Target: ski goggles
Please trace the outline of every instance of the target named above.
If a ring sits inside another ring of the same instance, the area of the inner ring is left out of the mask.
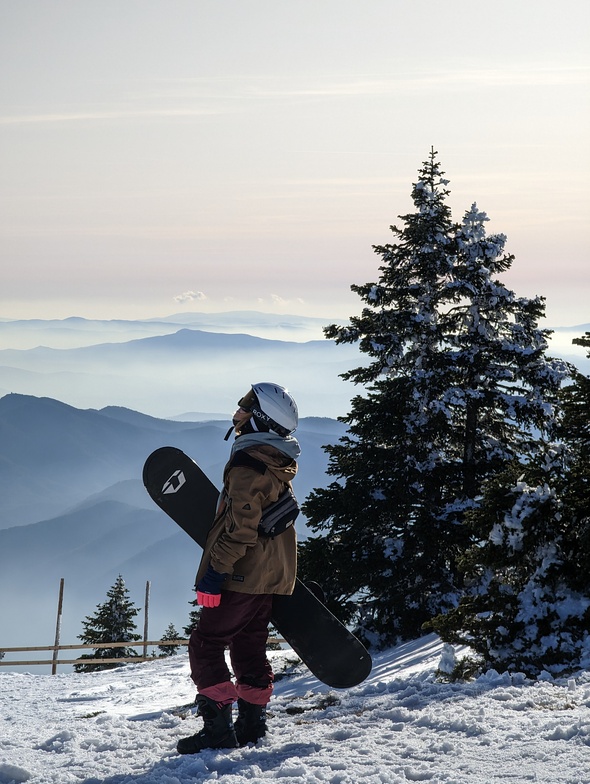
[[[238,401],[238,406],[244,410],[252,413],[253,408],[258,405],[258,401],[256,396],[252,388],[249,392]]]

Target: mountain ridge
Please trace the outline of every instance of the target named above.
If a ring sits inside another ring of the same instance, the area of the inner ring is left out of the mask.
[[[245,388],[260,380],[274,380],[286,386],[294,393],[302,413],[318,416],[336,417],[347,412],[353,388],[341,380],[340,375],[351,367],[363,363],[356,346],[337,346],[334,341],[316,340],[301,342],[272,340],[244,334],[225,334],[180,328],[172,334],[152,336],[114,343],[102,343],[75,348],[1,349],[2,390],[28,395],[58,399],[82,409],[100,409],[108,405],[143,411],[160,418],[197,408],[204,413],[226,409],[228,418]]]

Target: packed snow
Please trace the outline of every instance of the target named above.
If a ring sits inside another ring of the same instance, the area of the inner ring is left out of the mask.
[[[199,730],[202,722],[194,714],[194,694],[186,653],[100,673],[43,675],[0,672],[0,783],[183,784],[210,781],[237,784],[277,780],[286,784],[401,784],[408,781],[436,784],[545,782],[552,784],[587,784],[590,780],[590,672],[555,681],[549,675],[534,682],[518,674],[487,673],[468,683],[445,683],[436,672],[441,664],[444,670],[452,656],[435,635],[375,655],[373,672],[363,684],[346,691],[330,689],[313,678],[290,651],[270,652],[279,679],[269,709],[269,734],[256,745],[229,751],[207,750],[198,755],[180,756],[174,751],[178,739]]]

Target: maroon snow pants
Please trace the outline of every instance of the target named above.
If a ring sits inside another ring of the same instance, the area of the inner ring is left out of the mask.
[[[240,697],[251,703],[265,705],[269,700],[272,693],[273,673],[266,654],[268,631],[272,610],[272,595],[265,594],[253,595],[226,590],[222,592],[221,604],[215,608],[203,607],[198,624],[192,631],[189,643],[189,657],[192,679],[199,693],[221,703],[229,703]],[[231,664],[236,681],[235,686],[225,658],[225,648],[229,649]]]

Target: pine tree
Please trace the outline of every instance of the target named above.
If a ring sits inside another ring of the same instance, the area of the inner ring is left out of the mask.
[[[171,622],[166,629],[161,639],[162,642],[169,641],[174,641],[179,639],[179,634]],[[160,655],[165,657],[177,654],[181,646],[179,645],[159,645],[158,648],[161,653]]]
[[[190,636],[193,630],[197,625],[201,612],[201,607],[197,604],[196,597],[192,602],[188,603],[193,607],[189,614],[189,620],[187,624],[183,629],[184,634],[188,637]]]
[[[523,456],[530,457],[544,448],[544,437],[553,435],[561,384],[570,371],[565,362],[545,358],[550,330],[538,328],[538,322],[545,313],[544,297],[519,298],[496,277],[511,267],[515,257],[504,254],[505,234],[486,236],[485,227],[488,217],[474,205],[466,213],[457,234],[457,253],[451,286],[455,295],[455,303],[442,318],[451,349],[450,354],[456,373],[455,383],[445,394],[446,415],[456,422],[456,431],[462,433],[461,452],[457,454],[463,479],[463,496],[473,499],[480,490],[482,481],[500,470],[510,462]]]
[[[575,368],[571,374],[573,383],[563,389],[562,398],[564,417],[559,433],[560,437],[567,442],[571,451],[571,458],[568,503],[577,508],[577,512],[580,517],[590,514],[590,376],[585,376]],[[590,332],[586,332],[584,336],[573,339],[573,343],[588,348],[587,356],[590,360]]]
[[[555,397],[564,368],[543,358],[548,334],[535,326],[544,311],[543,299],[519,299],[495,278],[512,264],[512,257],[504,255],[504,236],[485,237],[486,216],[473,206],[460,225],[453,224],[447,203],[447,184],[433,150],[411,192],[416,211],[402,217],[404,228],[390,227],[398,243],[374,247],[383,261],[378,282],[352,287],[366,304],[360,317],[351,317],[349,326],[329,326],[324,334],[338,343],[356,343],[371,361],[342,375],[344,379],[366,386],[366,394],[353,397],[350,414],[342,418],[350,432],[336,445],[328,447],[329,473],[338,479],[327,488],[314,490],[303,508],[313,530],[321,534],[301,546],[302,573],[321,583],[329,573],[328,602],[332,608],[345,607],[344,619],[356,618],[359,633],[368,641],[386,644],[420,634],[425,621],[456,606],[463,589],[457,559],[470,543],[472,533],[463,523],[465,511],[476,506],[481,483],[515,458],[535,450],[533,428],[550,429],[553,415],[543,396]]]
[[[465,643],[479,655],[480,666],[504,670],[518,670],[535,677],[543,670],[558,674],[590,666],[590,590],[587,577],[590,567],[590,380],[571,367],[573,383],[561,391],[562,404],[557,431],[559,443],[546,445],[529,464],[515,463],[509,471],[488,484],[482,505],[467,517],[480,542],[465,554],[463,566],[469,589],[456,609],[434,620],[433,626],[446,642]],[[590,348],[590,335],[577,341]]]
[[[97,612],[92,616],[87,616],[82,623],[85,632],[77,637],[85,644],[89,645],[116,642],[130,642],[140,640],[141,636],[135,632],[136,626],[134,619],[139,612],[129,598],[129,593],[121,574],[107,593],[107,601],[97,606]],[[133,648],[123,646],[111,648],[97,648],[93,654],[85,654],[79,657],[79,661],[86,660],[95,662],[101,659],[124,658],[134,657],[138,655]],[[83,663],[74,665],[75,672],[89,672],[121,666],[115,663]]]
[[[481,667],[523,672],[534,677],[544,669],[555,675],[590,666],[590,590],[586,581],[590,562],[590,516],[580,518],[565,499],[563,490],[567,485],[567,463],[564,450],[549,450],[542,465],[516,466],[489,484],[481,507],[469,515],[471,525],[485,540],[466,552],[463,565],[469,589],[456,608],[434,620],[431,624],[445,642],[466,644],[477,653]]]

